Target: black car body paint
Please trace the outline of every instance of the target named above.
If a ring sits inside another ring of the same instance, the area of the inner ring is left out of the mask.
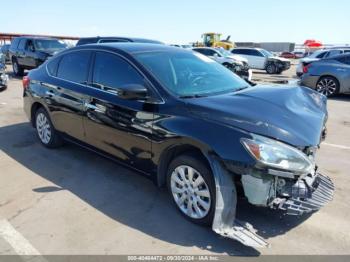
[[[319,146],[327,118],[326,100],[323,96],[307,88],[297,87],[254,86],[226,93],[195,98],[181,98],[173,94],[155,77],[154,73],[136,59],[134,55],[144,52],[150,53],[159,51],[173,53],[190,51],[163,45],[145,44],[100,44],[77,47],[63,52],[29,73],[30,83],[24,91],[24,109],[34,126],[34,115],[36,108],[43,106],[49,114],[55,128],[65,137],[100,152],[148,175],[160,186],[164,185],[167,167],[173,155],[188,150],[197,150],[207,159],[216,181],[219,198],[213,226],[214,231],[253,246],[265,245],[257,238],[251,242],[243,239],[253,239],[252,232],[238,223],[231,231],[227,231],[234,223],[236,191],[221,182],[234,177],[242,180],[244,191],[250,203],[275,208],[286,209],[291,214],[300,214],[318,209],[331,199],[333,188],[332,182],[317,173],[316,167],[302,173],[295,173],[265,165],[255,159],[242,142],[261,138],[268,143],[276,141],[276,145],[309,157],[313,157],[314,149]],[[129,100],[118,97],[118,90],[111,90],[95,85],[91,75],[97,60],[97,54],[101,52],[122,60],[143,78],[148,91],[148,98],[144,100]],[[89,59],[86,77],[80,84],[57,77],[57,63],[74,52],[83,52]],[[312,194],[311,189],[320,194],[327,194],[327,201],[316,204],[311,196],[312,204],[303,198],[307,194]],[[262,185],[267,193],[261,199],[251,189],[265,179],[269,182]],[[303,188],[304,195],[295,194],[294,188],[299,188],[299,183]],[[283,180],[285,184],[277,189],[276,183]],[[242,237],[241,232],[251,232]]]

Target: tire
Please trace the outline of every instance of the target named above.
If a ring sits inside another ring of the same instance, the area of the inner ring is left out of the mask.
[[[13,69],[14,74],[17,76],[23,76],[24,74],[24,70],[18,63],[16,58],[15,57],[12,61]]]
[[[275,74],[277,71],[277,67],[272,63],[268,63],[270,64],[267,64],[266,68],[266,72],[269,74]]]
[[[318,81],[315,88],[316,91],[323,94],[328,97],[332,97],[338,94],[339,94],[340,86],[339,82],[335,77],[329,76],[324,76],[326,77],[321,77]]]
[[[185,154],[174,159],[169,165],[167,175],[167,187],[175,205],[182,215],[192,222],[204,226],[209,226],[212,224],[215,212],[216,199],[215,182],[211,171],[204,162],[194,154]],[[193,173],[192,183],[190,181],[191,169]],[[192,202],[191,212],[189,211],[188,206]],[[184,171],[183,175],[182,177],[180,169]]]
[[[37,131],[37,135],[40,141],[45,147],[50,148],[55,148],[59,147],[63,144],[63,140],[53,126],[49,116],[47,112],[44,108],[41,107],[36,111],[35,116],[35,127]]]

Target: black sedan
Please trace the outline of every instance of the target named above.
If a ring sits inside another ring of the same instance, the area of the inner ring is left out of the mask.
[[[329,178],[318,173],[314,160],[316,151],[323,137],[327,116],[325,97],[310,89],[299,87],[250,86],[229,70],[212,60],[198,53],[165,45],[133,43],[110,43],[77,47],[61,52],[23,78],[24,94],[24,108],[43,145],[49,148],[54,148],[62,145],[64,139],[103,154],[151,177],[158,186],[167,185],[175,205],[185,217],[198,224],[211,225],[215,232],[253,246],[264,246],[266,242],[234,218],[238,191],[252,204],[269,208],[286,210],[287,214],[298,215],[317,210],[332,199],[333,185]]]

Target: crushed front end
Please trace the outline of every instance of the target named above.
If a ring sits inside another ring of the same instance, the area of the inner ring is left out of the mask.
[[[316,211],[332,200],[334,191],[334,185],[330,178],[319,173],[314,162],[316,147],[296,148],[273,139],[256,135],[252,135],[252,139],[242,139],[242,144],[253,157],[257,160],[255,165],[251,167],[241,166],[230,163],[224,163],[224,168],[220,167],[219,162],[211,161],[215,176],[217,188],[216,192],[217,198],[215,216],[212,228],[217,233],[225,237],[237,240],[248,246],[257,247],[266,247],[270,245],[261,237],[257,233],[253,226],[246,222],[243,222],[236,219],[236,206],[237,196],[236,185],[232,178],[232,174],[240,175],[240,182],[243,188],[243,192],[249,203],[258,206],[270,208],[278,210],[284,210],[289,215],[299,215]],[[322,132],[321,137],[325,136]]]
[[[241,180],[245,195],[250,203],[259,206],[264,206],[279,209],[286,210],[287,214],[294,215],[300,215],[318,210],[333,199],[334,185],[330,178],[317,172],[317,167],[314,161],[317,147],[295,148],[280,142],[260,136],[254,136],[253,139],[248,139],[241,141],[245,147],[257,161],[256,167],[250,169],[250,173],[242,174]]]
[[[288,173],[269,170],[267,174],[263,174],[257,171],[242,176],[242,183],[245,195],[250,203],[254,205],[268,207],[276,209],[286,210],[286,213],[290,215],[300,215],[318,210],[333,199],[334,186],[330,178],[316,172],[301,176],[292,177],[292,175]]]

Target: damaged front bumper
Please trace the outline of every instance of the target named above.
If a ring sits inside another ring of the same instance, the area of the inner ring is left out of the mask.
[[[318,210],[333,199],[334,187],[333,183],[329,177],[320,174],[315,171],[314,175],[310,174],[305,176],[301,176],[297,179],[293,179],[279,176],[274,176],[267,174],[260,176],[253,174],[243,175],[241,179],[245,195],[250,203],[254,205],[269,207],[275,209],[285,210],[288,215],[300,215]],[[276,173],[281,175],[285,173]]]
[[[286,177],[284,177],[268,174],[263,175],[259,174],[254,176],[250,174],[242,175],[242,183],[245,195],[250,203],[259,206],[263,206],[286,211],[290,215],[300,215],[318,210],[333,199],[334,185],[330,178],[316,172],[316,169],[313,175],[309,174],[296,178],[287,178],[285,173],[277,173]],[[227,169],[222,167],[219,160],[212,157],[210,162],[214,175],[216,187],[216,201],[215,214],[212,229],[219,235],[236,240],[247,246],[257,248],[268,247],[269,243],[265,239],[258,235],[254,227],[247,222],[240,221],[236,219],[236,212],[237,196],[236,187],[231,174]]]
[[[313,212],[318,210],[332,200],[334,191],[334,185],[330,178],[321,174],[317,174],[312,181],[308,181],[308,176],[306,180],[299,180],[296,184],[292,189],[292,195],[289,199],[283,198],[276,198],[272,205],[275,206],[282,210],[286,210],[288,215],[301,215],[305,213]]]

